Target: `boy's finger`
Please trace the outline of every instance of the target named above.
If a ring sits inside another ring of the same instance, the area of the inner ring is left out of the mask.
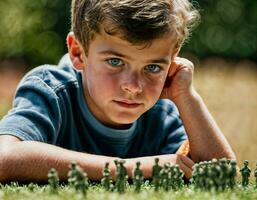
[[[194,64],[189,60],[184,58],[178,57],[173,61],[175,62],[177,66],[184,66],[191,69],[192,70],[194,70]]]
[[[192,177],[192,168],[189,167],[182,162],[181,161],[180,166],[181,169],[184,173],[186,178],[189,179]]]
[[[181,161],[187,166],[192,169],[192,168],[194,165],[195,164],[193,160],[192,160],[186,156],[181,156]]]
[[[175,73],[177,70],[177,69],[179,66],[175,60],[171,63],[170,68],[168,74],[169,77],[172,77]]]

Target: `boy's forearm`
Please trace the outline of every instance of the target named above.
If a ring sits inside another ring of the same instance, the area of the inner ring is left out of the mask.
[[[117,159],[114,157],[101,156],[67,150],[53,145],[31,141],[25,141],[23,142],[17,142],[14,144],[9,149],[2,153],[2,157],[0,161],[1,167],[0,169],[3,171],[4,176],[0,177],[0,182],[17,181],[24,181],[47,182],[47,175],[50,168],[55,168],[58,172],[59,176],[61,180],[67,180],[67,174],[69,170],[69,165],[71,161],[74,161],[81,166],[83,170],[87,172],[89,179],[94,180],[100,180],[102,176],[102,172],[105,162],[110,162],[111,175],[114,176],[115,166],[113,160]]]
[[[70,162],[75,161],[87,174],[90,180],[100,181],[102,177],[102,173],[105,163],[109,161],[110,174],[113,180],[115,179],[115,175],[116,167],[113,160],[121,158],[115,157],[103,156],[72,151],[52,145],[44,143],[32,141],[24,141],[22,142],[16,142],[4,151],[8,153],[2,153],[2,157],[0,161],[0,182],[19,181],[25,181],[46,182],[48,178],[47,177],[48,172],[51,168],[55,168],[58,172],[59,178],[64,181],[69,177],[67,177]],[[150,156],[148,157],[142,157],[126,159],[125,167],[126,166],[129,178],[132,178],[133,171],[137,161],[141,161],[141,168],[145,178],[151,178],[151,169],[154,164],[154,160],[156,156]],[[169,160],[166,155],[166,162],[170,161]],[[1,176],[2,173],[5,176]]]
[[[217,158],[226,157],[231,159],[235,159],[235,155],[227,141],[211,115],[199,94],[193,89],[192,90],[191,94],[183,96],[177,97],[174,101],[178,108],[185,128],[188,135],[190,146],[190,154],[192,158],[196,163],[202,160],[207,160],[211,159],[215,157]]]
[[[102,173],[105,163],[109,161],[110,174],[113,180],[115,179],[115,175],[116,167],[113,160],[121,158],[90,154],[73,151],[52,145],[44,143],[32,141],[25,141],[23,142],[16,142],[7,149],[0,152],[1,156],[0,161],[0,182],[19,181],[24,181],[47,182],[47,176],[48,172],[51,168],[55,168],[58,172],[59,178],[64,181],[69,177],[67,177],[70,162],[75,161],[86,172],[90,180],[100,181],[102,177]],[[149,157],[142,157],[126,159],[125,167],[126,166],[129,178],[132,178],[132,174],[137,161],[141,161],[141,167],[145,178],[150,178],[151,174],[151,169],[154,164],[154,156]]]
[[[73,161],[80,165],[87,174],[90,180],[100,181],[102,177],[102,172],[106,162],[110,163],[109,167],[111,172],[112,179],[115,179],[115,175],[116,167],[113,160],[121,158],[115,157],[101,156],[92,154],[76,152],[48,144],[32,141],[19,142],[21,141],[12,143],[8,148],[0,148],[0,182],[18,181],[39,182],[46,182],[48,178],[47,177],[48,172],[51,168],[55,168],[58,172],[59,178],[64,181],[67,180],[67,176],[70,162]],[[140,161],[142,170],[145,178],[150,178],[155,160],[158,156],[160,160],[160,165],[169,162],[173,165],[178,163],[189,179],[191,175],[191,170],[193,163],[190,159],[174,154],[168,154],[166,155],[160,155],[125,159],[125,167],[126,166],[129,178],[132,178],[133,171],[137,161]]]

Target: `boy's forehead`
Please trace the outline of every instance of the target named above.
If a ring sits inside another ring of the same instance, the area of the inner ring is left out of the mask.
[[[130,42],[125,38],[130,38],[124,30],[120,29],[112,23],[113,22],[109,20],[105,20],[100,26],[100,35],[103,36],[112,36],[119,40],[121,40],[125,42],[129,45],[141,47],[145,47],[150,46],[153,42],[162,40],[166,40],[167,42],[171,41],[174,43],[176,38],[174,34],[170,33],[164,33],[162,36],[154,38],[151,40],[139,42]]]
[[[95,41],[101,49],[108,49],[108,48],[125,50],[130,49],[134,49],[135,51],[139,51],[148,53],[152,52],[153,53],[166,55],[173,54],[175,50],[176,44],[177,44],[175,38],[172,34],[165,34],[161,37],[148,42],[143,42],[140,44],[133,44],[126,40],[122,32],[116,32],[116,34],[109,34],[102,26],[100,33],[96,33],[95,37],[94,38]]]

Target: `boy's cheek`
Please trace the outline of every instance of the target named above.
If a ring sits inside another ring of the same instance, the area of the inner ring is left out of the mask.
[[[158,100],[162,92],[163,88],[163,84],[161,85],[157,85],[159,86],[152,87],[147,90],[149,90],[148,93],[148,98],[151,99],[153,105],[154,104],[158,101]]]

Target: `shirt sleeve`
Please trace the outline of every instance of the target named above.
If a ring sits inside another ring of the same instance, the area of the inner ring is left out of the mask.
[[[162,145],[160,149],[160,154],[173,154],[177,152],[177,151],[184,142],[184,141],[188,139],[186,132],[184,128],[183,124],[176,107],[173,104],[172,112],[167,115],[164,120],[165,126],[165,136],[163,140]]]
[[[54,143],[57,137],[59,130],[61,122],[60,113],[60,108],[58,102],[58,98],[54,91],[44,82],[42,78],[44,73],[40,76],[33,76],[33,75],[25,77],[18,86],[14,100],[12,109],[8,113],[0,122],[0,135],[12,135],[22,140],[29,140],[45,142],[50,143]]]

